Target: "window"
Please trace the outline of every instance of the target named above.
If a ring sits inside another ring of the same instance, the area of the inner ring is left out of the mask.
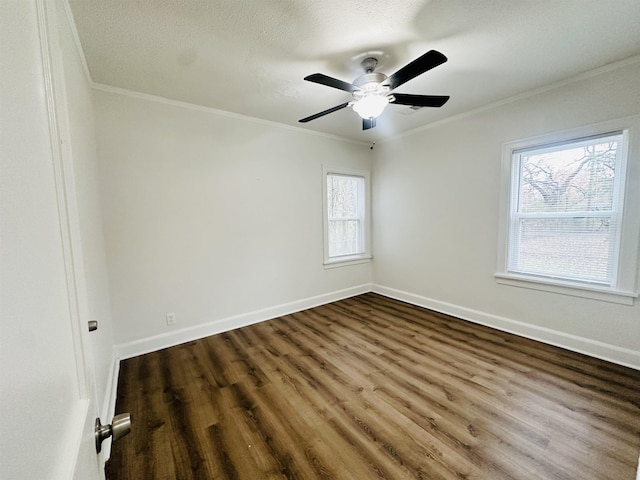
[[[367,172],[358,172],[324,168],[324,183],[325,265],[333,265],[349,263],[357,263],[370,259],[369,246],[368,204],[369,176]]]
[[[507,217],[501,254],[504,265],[496,275],[499,282],[538,288],[542,285],[559,287],[541,289],[592,297],[589,292],[612,293],[622,298],[612,299],[602,295],[602,299],[630,304],[637,295],[633,293],[637,253],[622,249],[625,223],[628,231],[632,225],[624,216],[627,161],[628,129],[605,132],[561,139],[549,138],[547,142],[519,142],[505,146],[504,163],[509,182],[506,213]],[[632,238],[634,233],[628,232],[627,237]],[[637,252],[637,237],[634,242]]]
[[[557,145],[529,148],[513,152],[513,171],[508,254],[508,271],[512,272],[615,287],[615,272],[619,251],[621,184],[615,180],[623,176],[621,165],[623,133],[575,140]]]

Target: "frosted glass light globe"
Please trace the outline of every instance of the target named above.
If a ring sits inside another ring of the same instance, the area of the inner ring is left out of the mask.
[[[386,96],[373,94],[375,95],[368,95],[354,103],[352,108],[364,119],[376,118],[382,113],[389,102],[389,98]]]

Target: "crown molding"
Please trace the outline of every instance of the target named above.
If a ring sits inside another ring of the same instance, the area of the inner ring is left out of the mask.
[[[586,71],[563,80],[559,81],[496,101],[440,120],[429,123],[402,133],[385,138],[386,141],[394,140],[417,134],[429,129],[453,122],[512,103],[513,103],[582,81],[613,71],[627,67],[640,62],[640,54],[638,54],[619,61],[613,62],[591,70]]]
[[[352,144],[369,147],[370,142],[358,141],[335,135],[310,130],[277,122],[210,107],[172,99],[164,97],[127,89],[94,82],[92,82],[92,88],[98,91],[125,96],[137,99],[205,113],[232,118],[290,131],[321,137]]]

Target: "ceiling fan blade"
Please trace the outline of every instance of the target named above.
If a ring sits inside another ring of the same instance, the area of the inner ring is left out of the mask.
[[[447,57],[435,50],[430,50],[422,56],[411,62],[387,78],[387,80],[382,84],[389,85],[392,90],[423,73],[447,61]]]
[[[448,96],[426,95],[418,95],[394,93],[393,96],[396,100],[392,100],[392,103],[419,107],[440,107],[448,101],[450,97]]]
[[[367,130],[375,127],[376,125],[376,120],[375,118],[371,118],[367,119],[368,118],[363,118],[363,123],[362,121],[363,126],[362,128],[363,130]]]
[[[347,107],[350,103],[348,102],[342,104],[326,110],[299,120],[299,122],[304,123],[314,120],[323,116],[329,114]]]
[[[304,80],[324,85],[344,91],[353,92],[361,90],[361,88],[357,86],[347,82],[319,73],[315,73],[307,76]]]

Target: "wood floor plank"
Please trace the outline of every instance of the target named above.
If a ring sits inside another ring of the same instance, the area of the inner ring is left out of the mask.
[[[374,294],[366,294],[123,361],[118,386],[117,412],[132,412],[133,433],[114,444],[106,472],[109,480],[221,479],[230,480],[295,479],[394,479],[559,480],[590,479],[634,480],[640,448],[640,372],[454,318]]]

